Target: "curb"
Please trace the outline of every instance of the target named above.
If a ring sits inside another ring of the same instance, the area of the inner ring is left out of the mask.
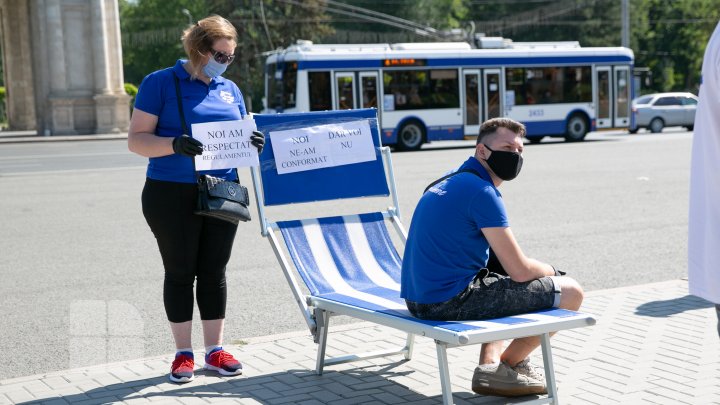
[[[45,142],[77,141],[87,141],[108,140],[127,139],[127,133],[119,133],[115,134],[102,134],[80,135],[54,136],[47,136],[33,135],[29,136],[23,135],[15,136],[17,135],[4,135],[0,134],[0,144],[30,143]]]

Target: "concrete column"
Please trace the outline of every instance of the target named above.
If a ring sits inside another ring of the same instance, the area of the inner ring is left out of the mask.
[[[124,80],[122,50],[121,31],[119,21],[119,9],[118,0],[105,0],[106,20],[107,27],[106,31],[108,55],[108,60],[109,66],[117,66],[121,68],[117,69],[109,69],[110,73],[110,87],[113,94],[125,95]]]
[[[122,81],[122,57],[117,0],[92,0],[92,13],[94,21],[92,29],[94,34],[93,43],[93,49],[98,61],[95,66],[96,93],[93,98],[95,102],[96,133],[114,133],[127,131],[129,124],[129,103],[130,97],[125,93]],[[116,53],[111,52],[109,45],[113,43]],[[113,72],[108,68],[115,65]]]
[[[108,63],[108,53],[106,36],[107,34],[105,14],[105,0],[91,0],[91,14],[92,56],[94,64],[93,74],[94,78],[94,86],[96,94],[110,94]]]
[[[73,135],[78,133],[76,127],[73,98],[69,97],[69,79],[67,75],[67,62],[65,50],[65,28],[63,22],[63,6],[61,0],[45,0],[45,11],[45,39],[47,46],[46,61],[52,61],[52,67],[48,72],[49,76],[48,81],[50,86],[47,103],[48,113],[50,121],[46,131],[45,135]]]
[[[51,72],[53,78],[50,82],[51,96],[57,92],[63,92],[67,90],[67,80],[66,61],[64,49],[64,39],[61,4],[61,0],[46,0],[45,5],[45,13],[46,37],[41,39],[47,41],[48,61],[51,61],[53,68]]]
[[[31,50],[33,45],[31,41],[29,26],[29,17],[28,6],[26,2],[20,2],[0,0],[0,38],[2,38],[2,53],[4,72],[4,81],[6,89],[5,103],[6,113],[10,130],[32,130],[36,128],[33,80],[34,70],[32,64]]]

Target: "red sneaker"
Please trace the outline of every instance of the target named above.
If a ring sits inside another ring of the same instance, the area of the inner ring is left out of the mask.
[[[178,383],[186,383],[190,381],[194,378],[194,357],[192,353],[181,352],[177,353],[171,367],[171,372],[169,376],[170,381]]]
[[[204,368],[208,370],[213,370],[218,372],[222,375],[227,376],[238,375],[242,373],[242,364],[231,355],[220,347],[215,349],[206,355]]]

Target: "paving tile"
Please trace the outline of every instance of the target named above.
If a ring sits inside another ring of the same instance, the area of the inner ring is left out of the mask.
[[[70,402],[69,402],[62,398],[56,398],[54,399],[47,400],[40,403],[43,405],[67,405],[72,403]]]
[[[18,403],[22,402],[31,401],[36,398],[29,392],[23,389],[19,389],[19,390],[7,392],[5,394],[10,400],[13,403]]]
[[[432,339],[417,337],[412,361],[401,361],[400,355],[326,367],[323,376],[314,375],[316,346],[307,334],[288,334],[268,337],[242,339],[244,343],[231,349],[242,358],[246,371],[243,377],[225,378],[199,372],[193,382],[180,386],[167,382],[166,375],[170,355],[135,360],[0,381],[0,405],[22,402],[26,404],[98,403],[159,404],[345,404],[436,404],[441,402],[435,347]],[[687,296],[687,282],[678,280],[630,288],[588,292],[582,309],[597,316],[598,324],[592,327],[563,331],[553,338],[553,352],[561,402],[565,404],[720,404],[720,347],[715,329],[707,327],[717,322],[714,309],[701,300]],[[377,350],[396,350],[404,345],[406,335],[399,331],[365,323],[338,326],[334,332],[332,324],[327,354],[338,355]],[[522,400],[478,396],[470,391],[470,379],[478,357],[479,345],[448,349],[452,387],[456,404],[514,404]],[[537,350],[531,357],[536,364],[543,364]]]

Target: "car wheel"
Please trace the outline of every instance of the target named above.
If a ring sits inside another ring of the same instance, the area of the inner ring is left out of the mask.
[[[649,123],[649,128],[652,133],[661,133],[664,127],[664,123],[662,119],[660,118],[655,118]]]
[[[573,142],[582,141],[585,137],[589,129],[588,120],[581,114],[573,114],[569,119],[567,123],[565,138],[566,142]]]
[[[687,126],[686,129],[691,132],[694,131],[694,125],[689,125],[691,126]]]
[[[425,128],[418,120],[410,120],[403,125],[398,132],[397,147],[398,150],[406,151],[419,150],[424,141],[425,135]]]

